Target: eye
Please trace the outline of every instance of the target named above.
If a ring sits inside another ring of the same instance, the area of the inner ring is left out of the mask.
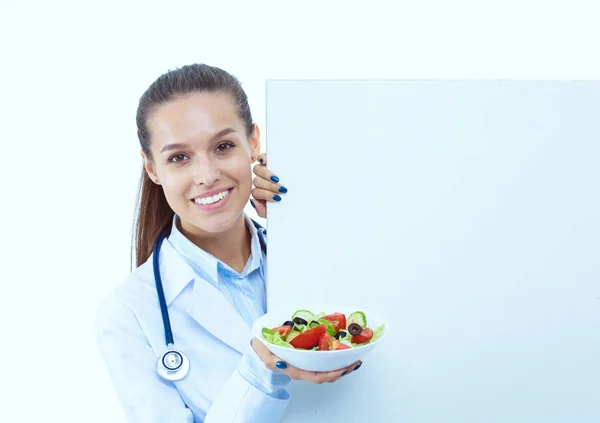
[[[188,157],[185,154],[181,153],[174,155],[169,158],[169,162],[176,162],[183,161],[183,160]]]
[[[226,150],[230,149],[234,147],[234,144],[230,142],[223,142],[219,144],[216,149],[217,152],[222,152]]]

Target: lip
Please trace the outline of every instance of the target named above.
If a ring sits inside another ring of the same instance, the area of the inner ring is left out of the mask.
[[[223,187],[223,188],[212,190],[192,198],[192,201],[198,199],[211,197],[224,191],[231,191],[232,189],[231,187],[227,188]]]
[[[234,188],[221,188],[223,189],[213,190],[204,194],[200,196],[194,197],[191,201],[194,205],[202,210],[208,211],[218,209],[225,206],[228,202]],[[215,203],[209,204],[200,204],[195,201],[195,199],[200,198],[204,198],[213,196],[221,192],[225,191],[225,190],[229,191],[228,195],[222,200]]]

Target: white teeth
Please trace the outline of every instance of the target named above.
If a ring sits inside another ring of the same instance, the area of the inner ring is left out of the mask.
[[[205,205],[208,204],[212,204],[221,200],[227,196],[229,192],[229,189],[211,197],[199,198],[195,199],[196,203]]]

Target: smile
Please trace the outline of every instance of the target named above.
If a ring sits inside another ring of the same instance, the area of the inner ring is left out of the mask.
[[[195,198],[193,201],[197,204],[204,205],[208,205],[220,202],[221,201],[229,195],[230,191],[229,189],[224,191],[223,191],[213,196],[209,197]]]

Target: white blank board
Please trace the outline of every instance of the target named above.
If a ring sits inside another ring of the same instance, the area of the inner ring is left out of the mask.
[[[289,189],[282,202],[268,207],[268,304],[270,309],[286,303],[334,302],[355,304],[381,312],[394,326],[388,341],[367,357],[361,369],[333,384],[291,383],[292,401],[283,422],[520,423],[596,423],[600,421],[600,83],[584,82],[402,81],[269,81],[267,87],[268,165]]]

